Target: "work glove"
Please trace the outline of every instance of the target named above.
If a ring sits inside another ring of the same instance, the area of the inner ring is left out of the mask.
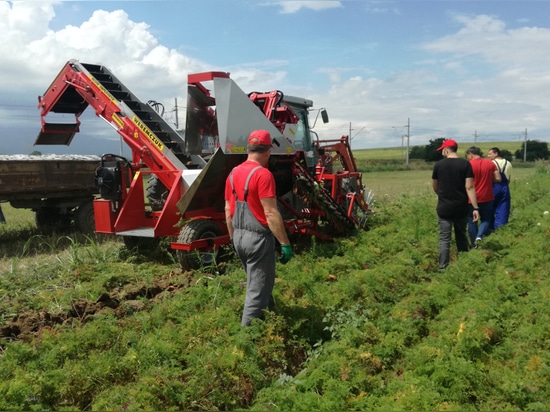
[[[279,261],[283,264],[284,264],[288,263],[291,259],[293,255],[292,245],[288,244],[281,244],[281,255],[279,259]]]

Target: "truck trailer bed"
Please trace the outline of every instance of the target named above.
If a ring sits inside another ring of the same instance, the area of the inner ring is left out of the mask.
[[[0,201],[8,201],[32,198],[50,198],[65,197],[73,195],[79,196],[97,193],[97,187],[94,180],[95,169],[99,166],[100,157],[92,155],[0,155]]]

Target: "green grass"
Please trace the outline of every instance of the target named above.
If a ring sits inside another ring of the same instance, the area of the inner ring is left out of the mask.
[[[3,228],[9,227],[13,228],[18,226],[23,227],[31,227],[34,223],[34,212],[29,209],[18,209],[14,208],[8,203],[1,203],[3,213],[9,226],[0,225],[0,231]]]
[[[363,177],[363,182],[365,186],[375,194],[375,198],[378,202],[382,201],[393,200],[400,196],[419,196],[424,195],[435,196],[431,186],[432,182],[431,175],[433,164],[428,164],[425,169],[412,169],[393,172],[383,171],[364,172]],[[532,176],[534,172],[534,168],[514,168],[512,180],[520,182],[524,182]]]
[[[110,237],[44,236],[33,231],[32,213],[3,206],[9,224],[0,228],[0,377],[0,410],[339,410],[546,410],[550,408],[549,350],[550,292],[548,249],[550,230],[550,168],[544,165],[515,170],[511,186],[513,203],[510,223],[486,239],[482,248],[457,257],[453,249],[452,265],[442,274],[437,267],[437,223],[430,169],[365,173],[365,184],[376,192],[377,208],[370,230],[328,244],[311,239],[303,244],[303,251],[287,264],[278,266],[278,278],[275,288],[276,311],[247,329],[240,326],[245,276],[235,259],[224,266],[224,276],[214,276],[205,271],[183,272],[173,260],[149,260],[126,250],[122,242]]]
[[[389,148],[363,149],[355,150],[353,152],[357,161],[368,160],[393,161],[405,161],[406,159],[405,148],[397,147],[391,147]],[[507,150],[514,154],[519,149],[523,149],[523,143],[519,142],[463,142],[459,142],[459,148],[458,152],[460,156],[464,155],[467,148],[474,145],[480,148],[485,157],[490,148],[495,147],[499,147],[500,150]],[[426,142],[427,145],[430,142]]]

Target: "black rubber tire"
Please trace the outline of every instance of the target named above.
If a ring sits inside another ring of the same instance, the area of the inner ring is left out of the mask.
[[[220,253],[220,249],[212,250],[199,250],[189,251],[177,250],[177,258],[183,270],[192,270],[216,266]],[[189,243],[196,240],[220,236],[221,232],[218,226],[212,220],[206,219],[193,220],[188,223],[182,228],[178,237],[178,243]]]
[[[89,200],[81,204],[76,210],[74,214],[74,223],[77,230],[83,233],[95,233],[95,218],[94,213],[93,200]]]

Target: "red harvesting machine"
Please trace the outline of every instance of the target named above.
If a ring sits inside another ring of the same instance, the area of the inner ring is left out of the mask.
[[[284,95],[280,90],[244,93],[226,72],[206,72],[189,75],[185,132],[177,131],[164,120],[155,101],[142,102],[105,66],[69,60],[38,102],[43,126],[34,144],[43,145],[69,145],[79,129],[81,115],[88,106],[115,129],[131,151],[131,160],[115,154],[103,154],[95,174],[99,196],[93,201],[96,232],[123,236],[126,246],[151,247],[159,238],[168,237],[183,269],[195,269],[215,262],[222,246],[229,243],[224,214],[224,183],[231,169],[246,159],[247,135],[256,128],[270,131],[274,143],[269,167],[276,179],[278,203],[288,234],[314,236],[324,239],[347,235],[358,229],[366,230],[372,197],[363,184],[352,153],[348,136],[322,141],[309,125],[309,113],[313,111],[328,123],[326,109],[314,110],[312,100]],[[49,113],[73,114],[75,123],[46,122]]]

